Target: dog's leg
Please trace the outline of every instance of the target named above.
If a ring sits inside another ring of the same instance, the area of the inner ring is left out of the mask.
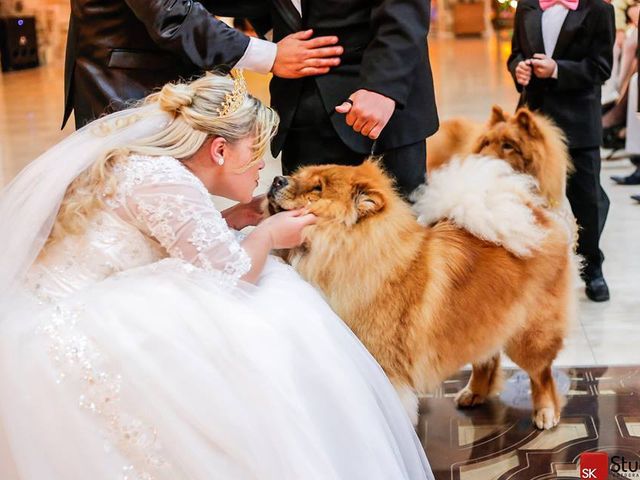
[[[529,372],[531,380],[532,398],[534,407],[533,420],[537,428],[546,430],[554,427],[558,424],[560,419],[561,403],[552,374],[551,366],[549,365],[540,371],[535,373]]]
[[[478,405],[483,404],[488,397],[497,392],[501,384],[500,353],[498,353],[487,361],[480,363],[473,364],[473,370],[467,386],[458,393],[455,399],[456,405],[460,408],[466,408]]]
[[[414,427],[416,427],[418,423],[419,413],[419,402],[417,394],[413,388],[405,383],[401,382],[392,382],[405,409]]]
[[[533,421],[537,428],[543,430],[551,429],[559,423],[561,408],[561,399],[557,392],[556,386],[552,374],[551,365],[562,341],[553,341],[537,343],[529,341],[524,349],[522,343],[518,346],[512,345],[507,348],[507,353],[514,362],[527,372],[530,378],[533,404]],[[536,345],[542,347],[542,343],[546,343],[545,348],[535,349]]]

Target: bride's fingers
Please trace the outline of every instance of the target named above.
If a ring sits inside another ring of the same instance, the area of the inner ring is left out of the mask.
[[[311,213],[308,213],[298,218],[304,226],[312,225],[316,223],[317,221],[317,216]]]
[[[288,213],[290,214],[290,216],[298,217],[308,213],[307,207],[301,207],[299,208],[294,210],[290,210]]]

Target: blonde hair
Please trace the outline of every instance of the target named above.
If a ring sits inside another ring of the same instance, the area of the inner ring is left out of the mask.
[[[93,214],[104,207],[104,193],[107,197],[115,191],[116,183],[112,171],[115,164],[134,154],[149,156],[170,156],[180,160],[188,159],[196,153],[209,138],[221,137],[231,143],[250,137],[254,138],[252,160],[241,169],[246,170],[262,159],[278,127],[279,119],[276,112],[251,95],[243,94],[245,100],[238,102],[236,108],[221,115],[219,110],[230,95],[237,94],[237,80],[225,75],[209,73],[189,83],[168,83],[159,91],[138,102],[137,106],[155,103],[163,110],[173,115],[173,119],[165,128],[153,135],[122,148],[107,151],[88,169],[78,176],[70,185],[63,200],[48,243],[55,241],[67,234],[81,234],[85,229],[88,221]],[[111,129],[123,129],[140,119],[134,114],[115,125],[101,125],[99,135],[109,134]]]

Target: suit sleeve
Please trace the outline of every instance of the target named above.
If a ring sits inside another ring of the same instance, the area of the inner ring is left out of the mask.
[[[162,48],[173,52],[181,56],[190,63],[204,70],[208,70],[218,66],[225,66],[232,67],[242,58],[249,44],[249,37],[217,20],[200,2],[191,0],[125,0],[136,16],[145,26],[152,39]]]
[[[516,79],[516,68],[519,63],[524,60],[524,55],[520,43],[520,35],[522,10],[518,7],[516,10],[514,21],[514,30],[512,38],[512,44],[511,53],[507,61],[508,68],[513,78],[516,88],[520,93],[523,89],[523,86],[518,83]]]
[[[215,15],[242,18],[247,19],[251,24],[260,38],[264,39],[266,34],[273,28],[271,13],[271,0],[200,0],[206,9]]]
[[[557,60],[558,70],[558,77],[555,89],[560,91],[578,89],[583,88],[588,85],[601,85],[611,77],[613,61],[613,49],[615,38],[615,28],[613,10],[611,5],[602,3],[603,12],[593,12],[596,19],[594,27],[593,37],[588,56],[581,60]]]
[[[395,100],[398,108],[404,108],[411,89],[415,70],[419,62],[426,61],[426,38],[429,30],[430,10],[429,2],[425,0],[380,0],[372,10],[372,23],[373,37],[364,52],[360,74],[360,88],[374,91]]]
[[[270,0],[198,0],[206,9],[214,15],[249,19],[252,18],[265,16],[270,14]]]

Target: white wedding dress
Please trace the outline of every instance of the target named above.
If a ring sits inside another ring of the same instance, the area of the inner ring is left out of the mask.
[[[238,280],[251,268],[250,259],[241,247],[239,235],[228,228],[201,182],[175,159],[134,156],[116,167],[117,193],[107,201],[108,207],[93,219],[87,232],[50,244],[29,271],[22,291],[0,305],[0,479],[5,480],[83,480],[150,479],[385,480],[433,478],[424,453],[398,397],[377,363],[317,293],[288,266],[270,257],[256,287]]]

